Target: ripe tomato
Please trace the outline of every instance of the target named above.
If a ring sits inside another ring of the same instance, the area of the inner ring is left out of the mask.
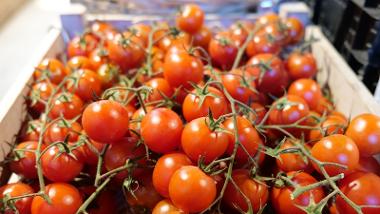
[[[137,139],[139,139],[140,132],[141,128],[141,122],[144,117],[146,114],[143,108],[141,107],[135,111],[132,116],[129,125],[129,132],[131,136]],[[152,106],[148,106],[146,107],[147,113],[148,113],[153,110],[153,108]]]
[[[299,152],[295,153],[283,153],[279,155],[279,159],[276,159],[276,162],[279,169],[285,172],[296,171],[304,171],[310,173],[314,170],[313,169],[310,159],[309,161],[306,157],[303,157],[303,154]],[[290,140],[286,140],[280,147],[281,150],[286,150],[298,148],[293,144],[296,143]],[[309,146],[305,145],[308,150],[310,150]]]
[[[253,102],[250,106],[254,113],[250,112],[249,111],[249,115],[248,115],[251,121],[253,121],[253,125],[254,123],[255,125],[261,123],[261,122],[264,118],[267,112],[266,108],[261,104],[257,102]]]
[[[325,113],[329,114],[332,111],[334,107],[332,103],[327,98],[323,97],[322,98],[321,100],[320,100],[318,105],[316,109],[314,110],[321,115],[325,114]]]
[[[293,124],[298,121],[300,124],[304,124],[308,121],[302,119],[309,115],[309,108],[305,101],[300,97],[293,95],[287,95],[280,98],[273,103],[274,107],[273,109],[269,114],[269,118],[268,120],[270,124],[279,125]],[[292,134],[296,136],[300,136],[303,130],[296,128],[285,128],[285,130]]]
[[[165,199],[163,200],[162,200],[158,203],[157,203],[152,212],[152,214],[188,214],[188,212],[185,212],[174,206],[172,202],[170,200],[166,199]]]
[[[204,13],[203,11],[198,5],[194,4],[187,4],[182,7],[180,12],[176,18],[176,24],[179,29],[188,33],[193,34],[199,31],[201,28],[203,24],[204,20]]]
[[[93,22],[90,27],[91,32],[92,32],[103,39],[108,40],[112,40],[115,35],[117,34],[117,30],[110,24],[102,21],[96,20],[98,21]]]
[[[240,116],[237,116],[237,127],[234,126],[233,118],[228,118],[223,124],[226,129],[232,133],[234,133],[234,130],[237,129],[238,139],[239,139],[240,145],[237,150],[236,156],[236,160],[240,163],[246,163],[248,160],[248,155],[242,147],[243,145],[245,149],[251,157],[254,157],[259,147],[259,146],[263,144],[261,139],[257,131],[252,125],[250,121]],[[232,155],[235,144],[235,139],[234,134],[229,134],[230,138],[230,142],[227,149],[227,154]]]
[[[224,114],[226,114],[228,110],[228,102],[223,93],[219,89],[209,86],[204,92],[202,91],[199,95],[199,90],[195,89],[185,97],[185,99],[182,105],[182,111],[184,116],[187,121],[190,121],[194,119],[202,117],[207,116],[210,109],[214,118],[218,118]]]
[[[39,82],[32,85],[32,88],[28,96],[31,100],[28,103],[31,108],[39,113],[41,113],[45,110],[45,106],[44,102],[47,102],[49,98],[52,94],[56,85],[49,83],[45,81],[41,81],[43,82]]]
[[[257,34],[266,34],[270,35],[271,39],[272,40],[277,43],[281,45],[283,45],[287,44],[288,37],[288,33],[286,27],[282,25],[284,24],[281,22],[272,22],[274,23],[269,23],[266,25],[261,27]]]
[[[183,166],[176,171],[172,176],[170,180],[169,187],[169,194],[170,198],[175,206],[184,211],[189,212],[200,212],[207,208],[214,200],[216,196],[216,185],[214,180],[203,172],[197,167],[193,166]]]
[[[274,95],[279,95],[283,94],[284,90],[287,86],[284,81],[284,78],[286,78],[286,72],[284,68],[283,63],[280,58],[272,54],[257,54],[249,60],[246,64],[248,72],[252,74],[255,78],[257,88],[260,92],[273,94]]]
[[[309,131],[309,134],[308,139],[311,141],[317,141],[326,136],[334,134],[343,134],[344,132],[345,127],[347,126],[347,122],[340,117],[334,116],[327,116],[325,120],[319,125],[316,126],[316,128],[319,127],[322,129],[313,129]]]
[[[267,187],[265,183],[260,183],[250,177],[248,170],[240,169],[232,171],[232,179],[240,190],[239,190],[230,182],[229,182],[222,200],[229,206],[233,208],[247,212],[248,210],[248,205],[245,197],[248,199],[251,205],[253,212],[257,213],[260,209],[264,207],[268,199],[269,192]]]
[[[313,78],[315,75],[317,71],[317,66],[316,61],[312,54],[310,53],[302,53],[294,52],[289,55],[287,60],[286,63],[286,67],[289,73],[291,79],[296,80],[296,79],[305,78]]]
[[[143,48],[144,45],[142,40],[136,36],[132,35],[129,33],[122,34],[117,34],[113,40],[107,43],[107,49],[109,56],[110,60],[115,63],[120,67],[123,72],[126,72],[131,69],[139,67],[142,63],[145,57],[145,54]]]
[[[380,177],[372,173],[367,173],[357,172],[348,176],[340,181],[339,187],[344,194],[357,205],[380,205]],[[338,196],[336,199],[336,206],[339,213],[346,214],[352,214],[357,213],[348,203],[344,201],[342,197]],[[378,207],[376,208],[362,208],[361,212],[368,214],[374,214],[380,212],[380,208]]]
[[[40,196],[34,197],[32,203],[31,214],[52,214],[50,213],[59,214],[75,214],[78,209],[82,203],[82,199],[80,194],[77,188],[69,184],[65,183],[53,183],[46,186],[45,192],[51,200],[51,205]]]
[[[203,76],[203,64],[201,60],[183,51],[168,53],[165,58],[164,65],[164,72],[163,74],[165,79],[167,80],[171,87],[175,88],[181,86],[188,89],[191,88],[190,82],[196,84],[202,80]]]
[[[139,38],[143,41],[145,47],[147,47],[149,42],[149,35],[152,29],[153,28],[149,25],[142,23],[138,23],[131,26],[129,30],[133,33]]]
[[[196,47],[200,47],[204,49],[205,50],[207,50],[212,36],[212,32],[210,30],[207,26],[202,26],[200,30],[194,34],[190,35],[192,36],[193,45]]]
[[[252,57],[258,54],[264,53],[277,54],[281,51],[281,47],[279,43],[270,39],[270,35],[266,33],[262,33],[254,36],[252,40],[248,43],[246,50],[246,54],[250,57]]]
[[[280,214],[302,214],[306,213],[295,205],[302,206],[307,206],[311,203],[311,198],[313,198],[314,202],[317,203],[323,199],[325,195],[322,187],[317,187],[311,190],[307,191],[300,195],[296,198],[292,200],[291,195],[295,188],[291,186],[285,186],[283,187],[274,187],[271,193],[271,198],[272,204],[276,212]],[[317,180],[313,177],[307,173],[303,172],[290,172],[286,175],[291,178],[292,182],[299,186],[306,186],[317,182]]]
[[[89,144],[91,144],[92,148],[90,148],[90,146],[86,144],[81,147],[82,157],[83,155],[83,160],[86,164],[93,165],[97,165],[99,155],[105,146],[105,144],[96,142],[96,141],[91,140],[90,139]],[[95,151],[93,150],[94,148],[95,150]],[[96,150],[97,152],[97,153],[95,152]]]
[[[86,69],[93,70],[94,68],[91,63],[89,58],[88,58],[84,56],[75,56],[68,60],[67,65],[67,69],[71,72],[73,72],[80,69]]]
[[[233,98],[245,103],[257,101],[259,98],[258,94],[256,91],[256,85],[254,79],[254,78],[251,74],[246,71],[239,69],[235,69],[228,73],[221,76],[221,80],[223,85],[227,91]]]
[[[346,131],[346,135],[350,137],[354,141],[358,147],[361,155],[365,156],[369,156],[374,155],[380,153],[380,117],[373,114],[366,113],[357,116],[353,118],[348,127]]]
[[[322,91],[318,83],[312,79],[300,78],[302,79],[298,79],[291,84],[288,90],[288,94],[292,95],[296,95],[304,99],[310,108],[311,110],[315,110],[317,107],[321,98],[323,97]]]
[[[338,175],[336,174],[343,173],[347,174],[356,168],[359,162],[359,151],[356,145],[353,140],[346,136],[339,134],[335,134],[323,138],[312,147],[311,152],[312,156],[318,160],[322,162],[329,162],[341,164],[347,166],[347,169],[340,168],[336,166],[329,165],[325,165],[325,169],[327,173],[331,176]],[[313,163],[314,168],[319,172],[321,172],[317,165]]]
[[[147,102],[152,102],[159,101],[164,99],[162,95],[160,94],[162,94],[169,98],[174,94],[174,90],[173,89],[169,84],[167,80],[163,78],[154,78],[145,83],[147,86],[152,88],[153,90],[151,94],[150,93],[147,99]]]
[[[231,38],[238,47],[240,47],[243,45],[247,38],[249,34],[249,31],[253,30],[253,24],[247,21],[237,21],[229,27]]]
[[[102,64],[97,70],[97,74],[99,79],[101,82],[102,88],[105,89],[112,87],[115,83],[117,78],[117,76],[120,72],[120,71],[119,67],[113,64],[107,63],[106,64]]]
[[[256,23],[262,25],[266,25],[272,23],[279,22],[280,20],[280,18],[276,13],[270,12],[268,13],[267,13],[259,17]]]
[[[109,100],[102,100],[89,104],[85,109],[82,116],[82,122],[83,128],[87,135],[92,139],[100,143],[112,143],[117,141],[124,137],[128,130],[129,117],[127,109],[121,104],[117,102]]]
[[[215,160],[225,153],[227,148],[230,143],[230,139],[228,134],[224,132],[216,130],[218,129],[216,128],[225,129],[221,123],[219,127],[211,127],[209,119],[206,117],[200,117],[186,124],[182,132],[181,141],[182,149],[191,160],[196,163],[203,159],[204,163],[208,164]]]
[[[92,51],[97,47],[98,43],[98,39],[94,34],[90,33],[86,33],[80,36],[76,36],[68,43],[67,48],[67,53],[69,58],[71,58],[75,56],[88,56],[90,53]]]
[[[127,195],[126,199],[129,205],[133,207],[138,206],[147,208],[150,210],[152,210],[158,202],[162,200],[162,198],[158,192],[157,192],[153,186],[152,182],[152,178],[150,174],[147,174],[138,180],[138,186],[137,188],[133,190],[133,196],[131,193],[127,193]]]
[[[238,46],[232,41],[231,37],[230,32],[221,32],[217,34],[210,40],[208,50],[213,63],[224,70],[229,70],[232,66],[234,62],[237,55],[238,50]]]
[[[180,153],[171,153],[169,154],[163,155],[163,156],[159,158],[155,165],[152,178],[153,184],[158,193],[165,197],[169,197],[169,183],[171,178],[175,171],[183,166],[192,165],[192,163],[190,159],[184,154]]]
[[[53,146],[46,151],[41,157],[41,164],[44,176],[48,179],[54,182],[67,182],[72,181],[75,177],[79,175],[83,168],[83,163],[79,159],[80,155],[78,150],[74,150],[72,155],[62,151],[63,148],[59,148],[58,146]]]
[[[304,27],[302,23],[299,19],[292,17],[290,17],[285,20],[285,24],[288,29],[287,30],[288,32],[289,44],[295,44],[299,42],[303,39],[304,33]]]
[[[167,153],[175,150],[180,144],[181,135],[183,127],[183,124],[179,116],[173,111],[167,108],[157,108],[146,114],[141,123],[141,136],[148,148],[155,152],[160,153]]]
[[[37,67],[33,74],[34,79],[37,80],[41,79],[44,76],[49,79],[52,83],[57,84],[59,84],[65,77],[68,73],[61,61],[57,59],[53,58],[47,58],[42,61]]]
[[[83,106],[83,102],[77,95],[68,93],[58,93],[53,97],[52,106],[52,107],[49,114],[49,116],[52,120],[61,116],[66,119],[72,119],[76,117],[81,114]]]
[[[57,120],[59,121],[54,121],[48,124],[48,128],[44,134],[43,139],[45,144],[50,144],[54,142],[63,141],[64,141],[67,137],[69,142],[73,142],[77,141],[81,131],[82,131],[82,128],[80,124],[76,122],[72,122],[71,124],[66,124],[61,120]]]
[[[26,130],[24,134],[22,136],[22,140],[25,141],[38,141],[41,131],[41,121],[39,120],[30,120],[32,121],[28,121]]]
[[[119,142],[112,144],[106,152],[104,158],[104,162],[105,168],[109,171],[122,166],[125,165],[127,160],[134,161],[134,163],[140,164],[142,165],[146,163],[145,154],[145,150],[143,146],[137,146],[136,141],[132,138],[124,138],[119,140]],[[120,171],[115,177],[119,180],[124,180],[128,175],[128,170]],[[141,169],[134,169],[133,175],[137,175],[141,173]]]
[[[380,175],[380,165],[378,161],[374,157],[370,156],[368,157],[360,157],[358,166],[357,167],[355,170],[355,171],[366,172],[371,172],[375,174]]]
[[[169,35],[161,35],[163,36],[159,38],[158,42],[158,46],[162,52],[166,53],[167,54],[180,50],[181,51],[185,51],[190,50],[190,37],[188,34],[184,33],[174,34],[176,35],[170,34],[168,31]]]
[[[19,151],[14,151],[15,155],[15,159],[11,162],[10,166],[12,170],[12,171],[25,177],[25,178],[32,179],[37,178],[36,161],[35,150],[37,150],[38,145],[38,141],[27,141],[19,144],[16,147]],[[41,144],[41,151],[45,150],[45,145]],[[23,150],[23,149],[27,150],[31,150],[29,151],[20,151]]]
[[[13,183],[7,184],[1,187],[0,190],[0,200],[3,200],[2,201],[7,197],[14,197],[21,196],[34,193],[34,190],[28,185],[20,182],[18,183]],[[33,197],[25,197],[25,198],[14,200],[14,205],[18,212],[17,213],[22,214],[30,214],[31,205],[32,203]],[[3,207],[4,205],[5,204],[1,203],[0,208],[4,214],[12,214],[16,213],[11,209],[8,207]]]
[[[98,48],[96,49],[90,53],[89,58],[90,66],[92,67],[88,68],[96,71],[100,68],[100,66],[104,64],[109,63],[110,59],[109,60],[109,55],[106,49],[104,48]]]
[[[80,69],[74,74],[76,79],[75,81],[71,79],[67,82],[66,87],[67,88],[69,92],[74,93],[79,96],[82,100],[86,102],[92,100],[94,97],[94,95],[99,96],[101,93],[101,83],[96,73],[91,70],[84,69]]]

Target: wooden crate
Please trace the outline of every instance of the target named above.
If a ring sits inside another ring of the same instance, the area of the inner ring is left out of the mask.
[[[312,26],[307,28],[307,36],[312,35],[320,40],[312,45],[313,53],[317,60],[321,71],[318,75],[318,79],[322,82],[326,82],[331,89],[332,95],[338,109],[347,115],[353,116],[365,112],[371,112],[380,115],[380,105],[376,103],[372,96],[366,88],[356,77],[350,68],[329,42],[318,27]],[[34,59],[25,68],[19,75],[18,81],[14,83],[7,93],[3,103],[0,103],[0,138],[2,153],[0,153],[0,160],[4,159],[5,155],[9,153],[10,147],[4,142],[13,142],[15,136],[19,131],[20,127],[26,116],[26,107],[24,98],[27,94],[29,89],[26,85],[32,81],[32,75],[35,67],[44,57],[53,57],[65,50],[64,37],[60,29],[52,29],[46,37],[40,49],[35,51]]]

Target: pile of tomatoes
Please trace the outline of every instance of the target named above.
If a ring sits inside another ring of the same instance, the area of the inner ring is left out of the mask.
[[[374,156],[380,154],[380,117],[367,113],[354,117],[351,121],[341,112],[336,111],[325,88],[316,82],[317,64],[304,37],[304,25],[295,18],[282,19],[272,13],[261,16],[254,22],[238,21],[226,29],[212,29],[204,24],[204,13],[197,5],[189,4],[181,8],[175,19],[175,27],[165,22],[155,22],[150,25],[139,23],[121,31],[104,22],[97,21],[91,24],[86,32],[73,38],[67,45],[67,62],[54,58],[46,58],[36,68],[33,75],[34,79],[27,101],[29,118],[5,164],[20,177],[19,182],[7,184],[0,188],[0,209],[6,213],[34,214],[109,213],[152,213],[156,214],[193,213],[323,213],[380,213],[380,166]]]

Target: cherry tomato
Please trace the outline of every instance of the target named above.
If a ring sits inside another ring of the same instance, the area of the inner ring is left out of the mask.
[[[319,102],[319,104],[318,104],[316,109],[314,110],[321,115],[330,113],[333,109],[334,107],[332,103],[327,98],[323,97],[322,98]]]
[[[6,196],[7,197],[16,197],[34,193],[33,189],[29,185],[19,182],[17,183],[13,183],[7,184],[1,187],[0,190],[0,200],[4,200]],[[18,212],[17,213],[22,214],[30,214],[31,205],[32,203],[33,197],[25,197],[25,198],[14,200],[14,205]],[[3,202],[0,206],[2,213],[7,214],[12,214],[16,213],[12,209],[4,207],[3,206]]]
[[[175,88],[181,86],[188,89],[192,87],[190,83],[198,84],[203,78],[203,64],[200,59],[197,58],[183,51],[175,53],[168,53],[165,58],[164,65],[164,78],[167,80],[171,87]]]
[[[316,61],[312,54],[310,53],[302,53],[294,52],[289,55],[287,60],[286,63],[286,67],[289,73],[291,79],[296,80],[296,79],[305,78],[313,78],[315,75],[317,71],[317,66]]]
[[[209,28],[205,26],[202,26],[202,27],[199,31],[194,34],[192,34],[192,38],[193,44],[195,47],[201,47],[206,50],[208,50],[207,49],[209,45],[210,39],[211,41],[212,34]]]
[[[98,21],[93,22],[90,27],[91,31],[92,32],[98,36],[102,37],[104,39],[112,39],[112,38],[116,33],[116,29],[110,24],[102,21],[96,20]]]
[[[290,17],[285,20],[285,24],[288,29],[288,33],[289,41],[290,44],[295,44],[301,41],[303,38],[305,31],[304,27],[302,23],[299,19],[292,17]]]
[[[257,88],[260,92],[273,94],[274,95],[279,95],[283,94],[284,90],[287,86],[283,80],[285,78],[286,72],[284,68],[283,62],[276,56],[272,54],[258,54],[253,57],[248,61],[246,65],[247,67],[247,71],[255,77]]]
[[[374,155],[380,153],[380,117],[373,114],[366,113],[357,116],[353,118],[348,127],[346,131],[346,135],[350,137],[354,141],[358,147],[361,155],[366,156]]]
[[[96,49],[90,53],[89,58],[88,57],[91,67],[92,68],[88,68],[96,71],[100,68],[100,66],[104,64],[109,63],[110,60],[109,57],[108,51],[104,48],[98,48]]]
[[[102,100],[89,104],[85,109],[82,116],[82,124],[84,130],[90,138],[100,143],[112,143],[117,141],[123,138],[127,132],[128,128],[129,118],[127,109],[121,104],[117,102],[109,100]]]
[[[30,120],[32,121],[28,121],[26,130],[24,134],[23,136],[22,134],[22,140],[25,141],[38,141],[41,131],[41,121],[39,120]]]
[[[160,37],[158,41],[158,46],[164,53],[168,54],[179,50],[183,51],[187,51],[190,50],[190,37],[187,33],[172,34],[168,32],[170,34],[168,35],[163,35],[163,37]]]
[[[145,175],[144,177],[138,180],[138,186],[137,188],[133,190],[133,196],[131,193],[127,193],[127,199],[128,205],[132,206],[139,206],[148,208],[152,210],[158,202],[162,200],[162,198],[158,192],[154,188],[152,183],[152,179],[150,175]]]
[[[92,51],[97,47],[98,43],[98,39],[94,34],[90,33],[86,33],[80,36],[76,36],[68,43],[67,50],[68,57],[71,58],[75,56],[88,56],[90,53]]]
[[[128,158],[132,162],[142,165],[146,163],[145,154],[146,156],[145,150],[143,146],[136,146],[136,140],[132,138],[123,138],[116,143],[111,145],[105,154],[104,161],[105,168],[109,171],[122,166],[125,165]],[[125,179],[128,175],[128,170],[123,170],[116,175],[117,179],[121,180]],[[134,169],[133,175],[137,175],[141,173],[141,169]]]
[[[257,33],[258,34],[265,34],[270,35],[271,38],[270,39],[277,43],[281,45],[284,45],[288,43],[288,32],[286,26],[281,22],[272,22],[274,23],[269,23],[266,25],[261,27]]]
[[[147,100],[148,102],[152,102],[159,101],[164,99],[162,95],[166,96],[167,98],[171,98],[174,93],[174,91],[172,87],[171,87],[166,79],[162,78],[154,78],[145,83],[145,84],[153,89],[152,93],[148,96]]]
[[[160,153],[167,153],[175,150],[180,144],[181,135],[183,127],[183,124],[180,118],[176,113],[171,110],[167,108],[157,108],[146,114],[141,123],[141,136],[148,148],[155,152]]]
[[[252,57],[258,54],[264,53],[277,54],[281,51],[281,47],[279,43],[270,39],[270,34],[265,33],[261,33],[254,36],[252,40],[248,43],[246,50],[247,56]]]
[[[234,62],[237,55],[238,50],[238,46],[232,41],[231,37],[230,32],[221,32],[217,34],[210,40],[208,50],[211,58],[213,62],[216,65],[221,68],[225,70],[229,70],[232,66]]]
[[[203,11],[198,5],[194,4],[187,4],[182,7],[180,12],[178,16],[176,18],[176,24],[178,28],[188,33],[193,34],[200,30],[203,24],[204,20],[204,13]]]
[[[90,145],[86,144],[82,146],[82,150],[81,150],[84,160],[85,163],[91,165],[97,165],[99,155],[105,146],[105,144],[96,142],[96,141],[91,140],[87,143],[92,144]]]
[[[107,64],[102,64],[97,70],[97,74],[99,79],[101,82],[102,88],[105,89],[112,87],[116,81],[117,76],[120,72],[120,70],[116,65],[105,63]]]
[[[237,150],[236,156],[236,160],[240,163],[246,163],[249,157],[245,151],[246,150],[251,157],[254,157],[259,147],[259,146],[263,144],[261,139],[257,131],[252,125],[250,121],[240,116],[237,116],[237,127],[234,126],[234,122],[233,118],[228,118],[223,124],[226,129],[232,133],[234,133],[235,128],[237,131],[238,137],[240,144]],[[230,138],[230,142],[227,149],[227,154],[231,155],[234,149],[235,145],[235,139],[234,134],[229,134]],[[245,149],[242,148],[243,145]]]
[[[357,172],[348,176],[340,181],[339,187],[344,194],[353,202],[358,205],[380,205],[380,177],[372,173],[367,173]],[[357,213],[347,202],[346,203],[340,195],[336,199],[336,206],[339,213],[346,214],[352,214]],[[368,214],[374,214],[380,212],[380,208],[378,207],[376,208],[362,208],[361,212]]]
[[[174,206],[172,202],[170,200],[166,199],[165,199],[157,203],[152,212],[152,214],[188,214],[188,212],[185,212]]]
[[[69,70],[71,72],[78,71],[76,70],[82,69],[86,69],[93,70],[94,68],[91,63],[90,59],[84,56],[75,56],[68,60],[67,65],[67,70]]]
[[[255,180],[250,178],[248,170],[239,169],[232,172],[232,179],[240,190],[239,190],[230,182],[227,187],[225,193],[223,197],[223,201],[229,206],[233,208],[247,212],[248,210],[248,205],[246,199],[247,198],[251,205],[253,212],[257,213],[260,209],[264,207],[268,199],[269,192],[267,187],[265,183],[260,183]]]
[[[255,112],[249,112],[249,118],[252,122],[253,120],[253,124],[257,124],[261,123],[265,116],[267,112],[266,108],[261,104],[257,102],[254,102],[250,105],[251,109]]]
[[[56,85],[53,84],[45,81],[41,81],[43,82],[39,82],[32,85],[32,88],[28,96],[31,99],[28,104],[31,108],[39,113],[41,113],[45,110],[45,106],[44,102],[47,102],[50,96],[51,96]]]
[[[169,183],[172,176],[175,172],[177,170],[183,166],[192,165],[192,163],[190,159],[184,154],[180,153],[171,153],[162,156],[159,158],[154,168],[153,174],[152,178],[153,184],[158,193],[165,197],[169,197]]]
[[[149,40],[149,35],[152,29],[151,26],[143,23],[140,23],[133,25],[130,29],[135,35],[143,41],[145,47],[148,46]]]
[[[280,18],[276,13],[270,12],[268,13],[267,13],[259,17],[256,23],[262,25],[266,25],[270,23],[279,22],[280,20]]]
[[[347,122],[340,117],[334,116],[327,116],[325,120],[318,126],[315,127],[321,129],[313,129],[309,131],[309,134],[308,139],[311,141],[317,141],[326,136],[334,134],[343,134],[344,132],[345,127],[347,126]]]
[[[141,131],[141,122],[144,117],[146,114],[143,108],[141,107],[135,111],[132,116],[129,125],[129,132],[131,136],[137,139],[138,139],[140,134],[141,134],[140,129]],[[147,106],[146,109],[147,113],[148,113],[154,109],[152,106]]]
[[[315,110],[317,107],[322,96],[323,96],[322,91],[318,83],[312,79],[300,78],[302,79],[298,79],[291,84],[288,90],[288,94],[295,95],[296,95],[303,98],[306,102],[310,108],[311,110]]]
[[[33,151],[37,150],[38,145],[38,141],[28,141],[18,144],[16,147],[19,151],[14,151],[15,156],[15,160],[12,161],[10,165],[11,168],[14,172],[23,176],[26,178],[32,179],[37,178],[36,159],[35,152]],[[41,144],[41,151],[45,150],[45,145]],[[21,151],[22,150],[31,150],[29,151]]]
[[[65,77],[68,73],[61,61],[57,59],[53,58],[47,58],[42,61],[37,67],[33,74],[34,79],[37,80],[41,79],[44,76],[49,79],[52,83],[57,84],[59,84]]]
[[[222,115],[227,113],[228,109],[228,102],[224,95],[221,91],[216,88],[209,86],[205,90],[199,91],[199,89],[194,90],[186,96],[184,101],[182,105],[182,111],[184,116],[187,121],[190,121],[194,119],[202,117],[207,116],[210,109],[214,118],[218,118]]]
[[[48,128],[44,134],[43,139],[45,144],[49,144],[60,141],[64,141],[67,137],[69,143],[70,142],[74,142],[78,140],[79,135],[82,130],[82,128],[80,124],[76,122],[72,122],[71,124],[68,124],[62,120],[58,120],[56,121],[52,121],[52,122],[48,124]]]
[[[74,150],[72,154],[67,154],[61,146],[61,148],[57,146],[53,146],[48,149],[41,157],[41,164],[44,176],[48,179],[54,182],[67,182],[72,181],[75,177],[79,175],[83,168],[83,163],[79,159],[79,154],[78,150]]]
[[[31,214],[52,214],[50,213],[59,214],[75,214],[81,205],[82,203],[82,199],[80,194],[77,188],[69,184],[65,183],[53,183],[46,186],[45,192],[50,199],[51,199],[51,203],[49,203],[40,196],[35,196],[32,202]]]
[[[325,195],[322,187],[317,187],[303,193],[296,198],[292,199],[291,195],[295,188],[291,186],[286,186],[282,187],[274,187],[271,193],[271,198],[272,204],[276,212],[280,214],[302,214],[306,213],[296,206],[307,206],[311,203],[311,198],[317,203],[323,199]],[[286,174],[292,181],[295,185],[302,186],[306,186],[317,182],[317,180],[313,177],[307,173],[303,172],[290,172]]]
[[[343,173],[347,174],[356,168],[359,162],[359,151],[356,145],[353,140],[346,136],[339,134],[335,134],[323,138],[312,147],[311,152],[312,156],[318,160],[322,162],[330,162],[345,165],[347,169],[340,168],[337,166],[329,165],[325,165],[324,167],[327,173],[331,176],[338,175],[336,174]],[[319,172],[321,172],[317,165],[313,163],[314,168]]]
[[[309,161],[306,157],[303,157],[303,154],[299,152],[295,153],[287,153],[289,152],[280,154],[278,159],[276,159],[276,162],[279,169],[285,172],[296,171],[304,171],[310,173],[314,170],[313,169],[310,159]],[[280,147],[281,150],[286,150],[295,149],[298,147],[293,143],[297,143],[290,140],[286,140]],[[309,146],[305,145],[305,147],[309,150],[311,150]],[[299,143],[301,142],[296,142]]]
[[[230,143],[230,139],[228,134],[216,129],[224,129],[223,124],[217,125],[220,127],[211,127],[213,126],[210,121],[207,117],[200,117],[186,124],[182,132],[181,141],[182,149],[192,161],[196,163],[200,160],[204,160],[204,163],[208,164],[215,160],[225,153],[227,148]]]
[[[360,157],[358,166],[357,167],[355,170],[355,171],[366,172],[370,172],[375,174],[380,175],[380,165],[378,161],[374,157],[370,156],[368,157]]]
[[[76,117],[81,114],[83,107],[83,102],[77,95],[68,93],[58,93],[53,97],[52,106],[52,107],[49,114],[49,116],[52,120],[61,116],[66,119],[72,119]]]
[[[101,83],[96,73],[91,70],[85,69],[81,69],[77,71],[74,73],[76,80],[77,81],[71,80],[67,82],[66,87],[67,88],[69,92],[74,93],[79,96],[82,100],[86,102],[92,100],[95,96],[99,96],[101,93]]]
[[[238,47],[240,47],[243,45],[247,38],[249,34],[249,31],[253,30],[253,26],[254,27],[252,23],[245,21],[237,21],[237,22],[231,25],[229,29],[231,34],[230,33],[231,38]]]
[[[187,212],[200,212],[207,208],[214,200],[216,196],[216,185],[214,180],[203,172],[197,167],[193,166],[183,166],[176,171],[172,176],[170,180],[169,187],[169,195],[174,205],[178,208]]]

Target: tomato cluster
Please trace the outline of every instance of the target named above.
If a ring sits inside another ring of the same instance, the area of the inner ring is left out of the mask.
[[[64,63],[56,58],[45,59],[36,68],[33,75],[34,79],[27,101],[30,118],[8,160],[10,169],[19,176],[20,182],[8,184],[0,188],[0,208],[2,212],[26,214],[75,213],[152,213],[156,214],[193,213],[316,213],[326,212],[337,213],[380,213],[380,166],[374,156],[380,154],[380,117],[367,113],[355,117],[350,121],[342,113],[335,110],[323,87],[316,82],[317,65],[309,46],[304,41],[304,25],[296,18],[282,19],[273,12],[259,17],[256,22],[238,21],[227,29],[215,32],[204,24],[204,13],[198,5],[188,4],[179,10],[174,27],[160,21],[151,25],[140,23],[119,31],[108,23],[97,21],[91,24],[85,33],[74,38],[67,45],[68,62]]]

